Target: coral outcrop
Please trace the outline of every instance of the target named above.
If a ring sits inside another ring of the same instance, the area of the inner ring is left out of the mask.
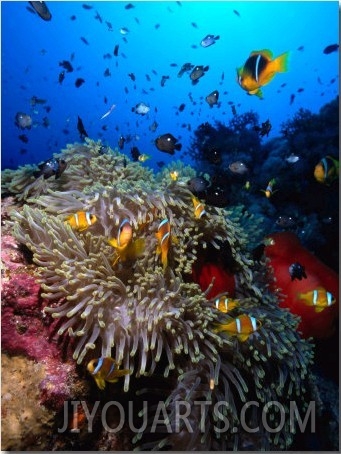
[[[263,407],[269,402],[277,401],[287,413],[290,401],[296,400],[300,408],[305,409],[307,396],[306,381],[312,359],[312,345],[296,332],[298,321],[296,317],[279,307],[277,296],[270,291],[264,263],[254,264],[247,249],[248,233],[234,220],[232,211],[206,205],[206,215],[198,219],[194,214],[192,195],[185,182],[193,176],[193,169],[182,168],[180,178],[173,182],[166,172],[162,181],[157,181],[151,172],[132,162],[119,153],[88,140],[86,145],[70,145],[57,156],[67,162],[67,168],[59,180],[29,181],[27,186],[18,183],[24,179],[18,169],[11,179],[8,171],[4,182],[5,188],[26,204],[11,212],[10,226],[16,239],[31,252],[41,287],[43,316],[53,321],[56,333],[66,344],[67,356],[85,372],[87,361],[102,356],[110,356],[131,373],[122,378],[121,386],[108,384],[106,392],[101,398],[102,404],[111,398],[122,396],[122,389],[133,399],[156,392],[155,382],[160,386],[160,399],[169,417],[170,432],[163,429],[155,431],[150,423],[134,439],[135,444],[143,449],[209,450],[254,449],[288,449],[294,436],[289,417],[276,433],[261,428],[254,434],[247,433],[241,422],[241,414],[246,402],[257,401],[260,405],[245,413],[248,427],[261,427]],[[207,292],[192,280],[192,269],[205,258],[223,256],[220,263],[233,278],[238,307],[231,314],[221,314],[207,297]],[[235,336],[215,332],[213,328],[218,323],[230,321],[243,314],[254,316],[262,326],[243,343]],[[133,231],[132,241],[143,239],[145,247],[142,255],[123,258],[107,241],[119,235],[121,222],[128,219]],[[156,235],[160,222],[167,218],[170,224],[170,246],[167,252],[169,266],[163,267]],[[65,219],[78,211],[85,211],[95,215],[98,221],[83,231],[73,230]],[[184,422],[177,426],[177,409],[180,402],[189,402],[188,418],[194,428],[193,434]],[[272,407],[268,415],[274,426],[280,422],[281,415]],[[195,402],[207,402],[207,411],[203,417]],[[146,410],[149,422],[155,412],[155,403]],[[224,407],[219,414],[216,405],[225,401]],[[224,419],[230,422],[230,430],[225,430]]]

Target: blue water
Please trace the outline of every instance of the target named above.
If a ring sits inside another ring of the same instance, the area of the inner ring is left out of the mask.
[[[46,22],[29,10],[29,2],[1,2],[2,42],[2,168],[11,168],[48,159],[55,152],[80,139],[77,129],[77,115],[81,117],[88,135],[95,140],[100,139],[114,149],[121,135],[132,135],[135,139],[125,146],[124,152],[130,155],[130,147],[136,145],[141,152],[152,156],[145,164],[157,169],[157,161],[169,162],[172,157],[155,149],[154,140],[160,134],[171,132],[182,143],[184,152],[189,148],[196,127],[206,121],[227,123],[233,116],[229,102],[233,102],[239,115],[252,109],[258,114],[260,121],[270,120],[272,124],[271,138],[279,133],[282,122],[288,120],[302,107],[315,113],[338,94],[338,51],[325,55],[322,50],[328,45],[338,43],[338,2],[137,2],[132,2],[133,8],[125,9],[129,2],[86,2],[92,9],[85,9],[82,2],[46,2],[52,14],[52,21]],[[263,88],[264,100],[249,95],[236,83],[236,68],[244,64],[252,50],[270,49],[275,56],[287,51],[291,52],[290,70],[286,73],[277,74],[271,83]],[[186,72],[181,79],[176,76],[185,62],[210,68],[194,87]],[[17,111],[31,114],[34,124],[31,130],[20,130],[14,122]],[[203,98],[217,88],[220,93],[221,106],[210,108]],[[64,69],[58,65],[63,60],[70,61],[75,71],[66,74],[63,84],[58,83],[58,75]],[[130,110],[141,101],[150,105],[150,113],[142,117]],[[212,46],[203,49],[199,42],[208,34],[220,35],[220,39]],[[31,106],[30,101],[33,96],[46,100],[45,104]],[[106,119],[100,119],[113,103],[117,106]],[[155,132],[150,132],[149,127],[155,119],[159,125]],[[82,77],[86,82],[77,89],[74,81]],[[24,133],[29,141],[25,144],[17,137]],[[188,156],[178,152],[173,156],[189,160]],[[163,75],[169,76],[163,88],[160,83]],[[129,31],[124,36],[119,30],[125,26]],[[119,45],[117,58],[113,54],[115,45]],[[133,73],[137,79],[133,83],[128,73]],[[105,77],[104,72],[108,68],[112,76]],[[186,107],[181,113],[178,109],[183,102]],[[290,105],[291,94],[295,94],[295,101]],[[111,32],[105,21],[112,23]],[[112,58],[102,58],[108,52]],[[102,21],[95,18],[97,11]],[[85,38],[89,44],[82,42],[81,37]],[[195,102],[190,101],[189,92]]]

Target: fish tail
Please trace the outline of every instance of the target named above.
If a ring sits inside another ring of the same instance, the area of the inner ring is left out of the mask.
[[[289,62],[290,52],[285,52],[272,61],[272,63],[274,71],[279,72],[287,72],[289,68]]]

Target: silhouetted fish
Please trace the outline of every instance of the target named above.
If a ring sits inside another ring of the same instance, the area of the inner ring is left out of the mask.
[[[37,13],[43,20],[47,21],[51,20],[52,16],[49,10],[44,1],[30,1],[29,3]]]

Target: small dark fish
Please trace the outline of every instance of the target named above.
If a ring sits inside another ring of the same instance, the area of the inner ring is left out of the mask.
[[[178,77],[182,77],[182,75],[186,72],[191,70],[191,69],[195,66],[190,63],[187,63],[183,64],[178,74]]]
[[[152,69],[152,73],[155,75],[157,75],[158,74],[156,70],[154,69]]]
[[[114,50],[113,52],[114,56],[118,56],[119,45],[115,45]]]
[[[298,51],[303,51],[304,50],[304,46],[302,45],[297,48]]]
[[[128,75],[132,81],[135,81],[136,79],[135,75],[133,74],[135,73],[129,73]]]
[[[161,168],[165,165],[165,162],[163,161],[158,161],[157,164],[158,167]]]
[[[145,76],[148,82],[149,81],[150,83],[151,79],[150,76],[147,74]]]
[[[21,112],[17,112],[16,116],[15,117],[15,125],[19,128],[23,130],[24,129],[31,129],[33,122],[32,117],[28,114]]]
[[[110,53],[107,53],[103,55],[103,59],[111,59],[112,57]]]
[[[87,10],[89,10],[93,8],[93,6],[85,4],[82,4],[82,7]]]
[[[33,97],[30,100],[30,105],[33,106],[37,105],[38,104],[45,104],[47,101],[45,99],[41,99],[35,96],[31,96]]]
[[[29,139],[28,138],[25,134],[21,134],[23,135],[19,135],[18,137],[22,142],[27,143],[28,143]]]
[[[195,66],[190,75],[190,80],[191,78],[192,82],[193,85],[198,83],[199,79],[203,76],[204,76],[205,72],[209,70],[209,66],[205,66],[201,65],[199,66]]]
[[[271,132],[272,126],[269,120],[269,119],[264,122],[263,122],[261,126],[254,126],[254,130],[259,133],[259,136],[264,137],[265,135],[268,137],[270,130]]]
[[[72,21],[76,20],[76,16],[74,15],[73,14],[70,18],[71,21],[72,19]]]
[[[339,44],[331,44],[333,45],[328,45],[328,46],[324,48],[323,52],[324,54],[328,54],[338,51],[339,47]]]
[[[124,147],[124,146],[126,139],[125,140],[124,136],[121,135],[118,141],[118,146],[121,151]]]
[[[235,117],[237,114],[236,108],[234,104],[231,105],[231,106],[232,113]]]
[[[131,148],[131,155],[134,162],[138,161],[140,156],[141,156],[141,154],[139,150],[136,146],[135,146]]]
[[[107,26],[109,31],[113,31],[113,28],[111,23],[107,21],[105,21],[105,22]]]
[[[127,95],[129,92],[128,88],[126,87],[124,87],[124,90]]]
[[[104,70],[104,76],[107,77],[111,76],[111,72],[110,72],[109,68],[106,68],[105,72]]]
[[[305,272],[305,267],[298,262],[295,262],[289,266],[289,273],[291,277],[291,281],[294,281],[295,279],[302,280],[302,278],[307,278],[307,276]]]
[[[296,91],[299,93],[304,91],[304,88],[300,88]]]
[[[295,94],[291,94],[290,99],[290,105],[292,105],[295,99]]]
[[[97,11],[96,10],[96,14],[94,18],[96,19],[94,20],[99,20],[100,23],[103,23],[103,21],[101,17]]]
[[[186,105],[183,103],[179,106],[178,110],[181,112],[184,110]]]
[[[44,117],[42,121],[42,126],[46,128],[47,128],[51,125],[50,124],[48,117]]]
[[[67,164],[65,160],[61,159],[52,158],[38,165],[39,171],[35,171],[33,174],[35,178],[39,178],[42,174],[46,180],[52,176],[55,176],[55,179],[58,179],[65,170],[67,166]]]
[[[41,18],[46,21],[50,21],[52,17],[52,16],[49,10],[44,1],[30,1],[29,3]]]
[[[82,119],[78,116],[77,127],[78,130],[80,134],[80,138],[83,139],[86,137],[88,137],[88,135],[84,127]]]
[[[172,134],[168,133],[167,133],[160,136],[155,140],[155,144],[158,149],[159,150],[166,153],[173,155],[175,152],[175,150],[181,150],[183,144],[177,143],[178,141]]]
[[[80,38],[83,42],[84,43],[87,45],[89,45],[89,42],[85,39],[87,38],[82,37]]]
[[[162,76],[161,82],[161,86],[164,87],[167,79],[169,79],[169,76]]]
[[[219,94],[218,90],[216,90],[214,91],[208,95],[207,95],[205,99],[207,103],[208,103],[210,107],[214,107],[212,106],[218,103]]]
[[[275,222],[278,226],[284,229],[291,229],[296,228],[297,224],[295,219],[290,216],[284,215],[283,216],[279,216]]]
[[[158,124],[155,120],[149,127],[149,129],[151,132],[155,132],[158,126]]]
[[[58,79],[59,84],[62,84],[63,80],[64,82],[65,76],[65,71],[61,71],[59,74]]]
[[[129,4],[125,5],[125,9],[129,10],[130,9],[134,8],[134,5],[131,3],[127,3]]]
[[[210,34],[201,40],[200,45],[205,48],[210,46],[214,44],[215,44],[216,41],[220,39],[220,37],[219,35],[215,36]]]
[[[197,24],[194,22],[191,23],[191,24],[194,28],[198,28]]]
[[[197,176],[199,177],[194,177],[187,181],[187,185],[189,189],[194,195],[199,196],[204,196],[208,187],[209,187],[210,183],[203,177]]]
[[[239,17],[240,17],[240,13],[236,10],[234,8],[233,13]]]
[[[154,28],[157,29],[160,27],[160,24],[155,24]]]
[[[85,83],[85,80],[81,78],[77,78],[75,82],[75,86],[78,88]]]
[[[59,61],[59,66],[63,67],[68,72],[73,72],[73,67],[69,61],[64,60],[60,62]]]

